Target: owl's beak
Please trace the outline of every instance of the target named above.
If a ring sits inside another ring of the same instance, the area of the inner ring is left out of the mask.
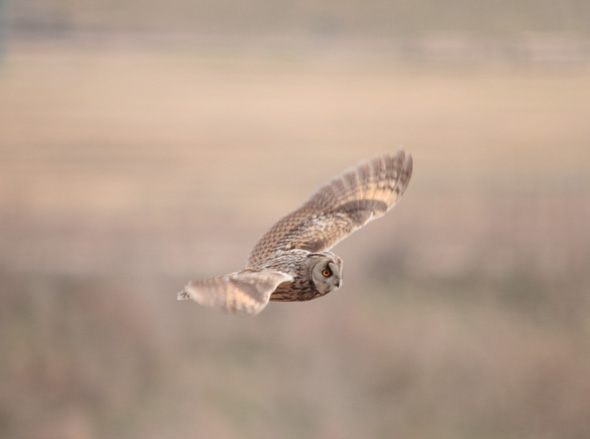
[[[336,288],[340,288],[341,284],[341,280],[337,280],[336,283]]]

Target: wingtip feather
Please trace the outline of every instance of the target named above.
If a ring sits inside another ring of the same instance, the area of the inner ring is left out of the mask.
[[[190,295],[186,289],[183,290],[177,293],[177,300],[179,301],[188,300],[190,299]]]

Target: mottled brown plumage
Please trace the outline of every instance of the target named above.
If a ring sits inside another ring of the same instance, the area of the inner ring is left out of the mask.
[[[245,270],[211,279],[191,282],[178,295],[179,300],[191,298],[203,305],[220,308],[236,313],[255,314],[264,308],[269,301],[291,301],[310,300],[324,295],[340,287],[342,279],[342,262],[339,257],[328,251],[337,243],[373,219],[382,216],[396,204],[404,193],[412,174],[412,158],[401,150],[394,156],[381,155],[360,163],[346,171],[318,189],[302,206],[276,223],[263,235],[250,252]]]

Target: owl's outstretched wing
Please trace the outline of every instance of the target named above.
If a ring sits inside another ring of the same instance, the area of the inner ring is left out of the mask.
[[[314,252],[328,250],[344,238],[370,221],[383,215],[397,203],[405,191],[412,174],[412,157],[401,150],[393,156],[381,155],[360,163],[346,171],[318,189],[301,207],[280,220],[265,233],[253,248],[248,259],[248,266],[253,266],[268,258],[273,253],[280,250],[302,249]]]
[[[204,306],[219,308],[232,313],[254,315],[261,311],[268,303],[270,296],[281,282],[293,282],[293,277],[289,274],[272,270],[266,270],[256,271],[247,269],[241,271],[205,280],[191,281],[177,296],[178,301],[192,299]]]

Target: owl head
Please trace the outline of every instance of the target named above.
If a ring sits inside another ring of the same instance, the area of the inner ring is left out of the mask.
[[[311,279],[313,284],[319,295],[324,295],[339,288],[342,283],[342,259],[330,252],[319,252],[317,253],[310,253],[308,256],[309,267],[311,268]]]

